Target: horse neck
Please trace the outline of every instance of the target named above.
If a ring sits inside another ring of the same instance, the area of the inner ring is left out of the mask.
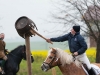
[[[73,63],[69,64],[65,64],[63,67],[62,65],[58,66],[61,71],[63,75],[86,75],[82,68],[80,67],[78,67]]]
[[[19,64],[20,63],[22,59],[21,54],[17,52],[15,53],[16,52],[12,52],[8,54],[9,58],[10,60],[10,58],[14,60],[15,61],[17,61],[15,62]]]

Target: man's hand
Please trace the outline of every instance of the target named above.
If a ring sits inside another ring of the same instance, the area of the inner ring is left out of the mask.
[[[73,55],[76,56],[78,55],[78,52],[74,52]]]
[[[51,40],[50,39],[46,39],[47,42],[53,44]]]
[[[50,39],[46,39],[46,40],[49,44],[51,41]]]

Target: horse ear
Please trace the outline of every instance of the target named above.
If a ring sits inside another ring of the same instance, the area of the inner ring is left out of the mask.
[[[53,47],[52,50],[55,50]]]
[[[25,49],[26,49],[26,45],[23,45]]]
[[[25,47],[26,47],[26,45],[22,45]]]
[[[51,49],[55,51],[55,48],[51,47],[48,47]]]
[[[48,47],[51,49],[52,49],[52,47]]]
[[[53,47],[49,47],[51,49],[55,49]]]

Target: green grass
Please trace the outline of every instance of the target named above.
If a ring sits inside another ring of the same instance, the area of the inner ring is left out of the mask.
[[[32,75],[53,75],[52,72],[52,70],[50,70],[46,72],[45,72],[41,70],[41,66],[42,62],[46,59],[44,58],[41,56],[42,57],[38,56],[39,57],[35,56],[34,57],[35,61],[31,64],[32,66]],[[27,61],[23,60],[20,65],[20,69],[18,73],[16,74],[19,75],[28,75],[27,66]],[[58,67],[54,67],[56,70],[56,75],[62,75],[62,74]],[[95,62],[95,58],[94,58],[90,56],[88,56],[90,60],[91,64],[93,62]]]
[[[38,57],[36,57],[34,62],[31,64],[32,68],[32,75],[52,75],[52,70],[48,70],[47,72],[42,71],[41,69],[41,65],[44,60],[41,60],[41,58],[38,58],[38,61],[36,58]],[[27,61],[23,60],[20,65],[20,69],[18,73],[16,74],[19,75],[28,75],[27,66]],[[56,74],[58,75],[62,75],[58,67],[55,67],[56,71]]]

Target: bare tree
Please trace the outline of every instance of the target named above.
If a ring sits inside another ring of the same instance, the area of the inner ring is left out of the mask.
[[[96,54],[96,62],[99,63],[100,63],[100,20],[99,22],[100,18],[100,5],[99,7],[100,1],[98,0],[59,0],[56,2],[54,2],[58,4],[56,5],[55,5],[58,9],[59,11],[56,10],[56,14],[55,15],[53,11],[52,17],[53,15],[53,18],[55,18],[57,22],[55,22],[59,24],[63,24],[63,25],[65,29],[65,32],[69,26],[70,29],[70,26],[77,24],[81,25],[81,29],[84,33],[85,31],[85,34],[91,37],[95,40],[96,44],[96,51],[97,49]]]

